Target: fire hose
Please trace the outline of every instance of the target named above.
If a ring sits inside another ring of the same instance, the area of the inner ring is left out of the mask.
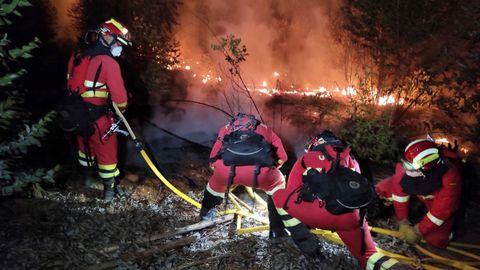
[[[142,144],[138,139],[124,116],[115,103],[113,103],[113,108],[120,119],[117,124],[123,122],[142,157],[150,168],[161,181],[164,185],[181,198],[197,208],[201,208],[201,204],[190,197],[178,189],[168,181],[158,169],[148,155]],[[447,248],[449,250],[477,260],[470,262],[463,262],[442,257],[426,250],[418,245],[414,246],[421,252],[431,258],[423,259],[427,262],[439,263],[461,269],[478,269],[472,266],[480,265],[480,256],[455,248],[452,246],[468,248],[480,249],[480,245],[476,245],[463,243],[451,242]],[[237,224],[237,229],[240,234],[262,231],[269,229],[268,225],[246,228],[241,228],[241,221],[242,217],[249,217],[264,224],[268,224],[268,220],[255,214],[250,211],[243,210],[241,205],[249,205],[244,202],[230,192],[228,197],[235,207],[235,209],[230,209],[219,213],[223,215],[233,213],[238,215]],[[341,240],[336,233],[326,230],[314,229],[312,232],[338,244],[342,244]],[[418,264],[414,259],[401,255],[382,250],[377,248],[381,253],[408,263]],[[392,236],[398,238],[400,233],[397,231],[374,227],[370,227],[371,231],[386,235]],[[432,270],[441,269],[420,261],[421,266],[428,270]],[[248,193],[253,193],[253,191],[247,189]],[[253,196],[254,198],[259,196]]]

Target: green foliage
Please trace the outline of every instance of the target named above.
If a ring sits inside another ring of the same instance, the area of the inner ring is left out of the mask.
[[[239,63],[246,61],[246,56],[248,56],[247,50],[245,45],[241,45],[241,38],[236,38],[232,33],[226,37],[222,37],[218,44],[212,44],[211,46],[213,50],[220,51],[224,54],[226,61],[230,63],[232,67],[229,70],[232,75],[240,75],[240,68]]]
[[[17,7],[26,7],[31,6],[31,3],[27,0],[16,0],[8,1],[10,3],[5,3],[6,1],[4,0],[0,0],[0,26],[1,26],[13,23],[6,17],[11,14],[18,16],[22,16],[20,12],[17,9]]]
[[[25,90],[16,85],[16,81],[22,78],[27,72],[24,68],[10,68],[21,59],[28,59],[33,57],[32,52],[38,46],[40,42],[37,38],[25,45],[18,47],[9,47],[13,44],[8,40],[6,33],[2,33],[3,37],[0,41],[0,60],[4,68],[0,74],[0,87],[1,91],[0,100],[0,132],[3,135],[10,135],[0,142],[0,196],[7,195],[21,191],[23,188],[32,186],[32,184],[43,182],[53,182],[56,171],[58,171],[58,167],[49,170],[42,168],[35,169],[25,164],[24,159],[28,153],[28,149],[34,146],[40,147],[42,138],[48,133],[47,126],[55,117],[55,112],[50,112],[33,124],[24,124],[32,121],[29,119],[21,119],[28,114],[23,106],[23,101],[22,94]],[[7,24],[13,23],[4,16],[11,14],[21,16],[16,8],[30,5],[28,1],[18,0],[6,4],[0,0],[0,20]],[[17,127],[23,125],[23,129],[17,133],[13,132]]]
[[[393,117],[393,108],[379,108],[373,96],[371,95],[373,86],[371,78],[367,73],[364,77],[360,78],[360,82],[355,96],[349,99],[351,111],[349,112],[350,118],[345,127],[340,133],[339,136],[349,143],[354,150],[356,155],[361,158],[370,160],[378,164],[386,164],[391,165],[396,161],[398,154],[398,148],[397,137],[391,125]]]
[[[229,78],[234,86],[234,88],[229,95],[224,92],[224,96],[228,97],[226,101],[231,113],[234,114],[239,111],[245,111],[243,108],[241,95],[238,93],[245,94],[248,98],[248,99],[254,107],[259,116],[261,121],[264,122],[262,115],[245,82],[240,71],[240,63],[246,61],[246,57],[248,54],[246,46],[241,44],[241,38],[237,38],[232,34],[221,38],[218,44],[212,44],[211,47],[213,50],[220,51],[225,57],[225,59],[230,65],[229,71],[231,75]]]
[[[347,141],[352,147],[358,157],[370,160],[379,164],[386,164],[390,165],[394,163],[398,156],[399,152],[398,144],[393,129],[390,127],[389,122],[391,116],[389,112],[385,112],[382,116],[370,118],[371,117],[365,116],[353,115],[349,124],[340,132],[339,136]]]

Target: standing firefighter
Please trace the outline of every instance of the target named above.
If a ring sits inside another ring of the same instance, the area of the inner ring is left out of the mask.
[[[420,139],[412,142],[406,147],[401,162],[396,165],[395,174],[377,185],[376,190],[381,198],[393,202],[401,236],[405,241],[414,244],[423,238],[432,247],[445,248],[450,240],[456,212],[459,208],[461,196],[461,179],[459,171],[447,158],[451,153],[442,153],[441,149],[430,139]],[[409,212],[410,196],[416,196],[424,205],[428,211],[419,223],[411,226],[409,220]]]
[[[317,239],[310,231],[311,228],[334,230],[339,236],[353,256],[358,260],[361,266],[367,269],[412,269],[407,265],[403,264],[394,259],[377,252],[366,222],[365,215],[366,208],[374,197],[373,185],[361,175],[358,163],[352,156],[350,148],[330,131],[326,130],[313,138],[307,145],[305,154],[296,161],[289,176],[286,189],[278,190],[272,197],[286,227],[290,231],[293,241],[304,254],[312,258],[323,259]]]
[[[127,92],[125,88],[119,65],[113,57],[120,57],[123,47],[131,46],[129,30],[122,23],[115,19],[110,19],[102,24],[96,31],[97,37],[95,41],[74,52],[68,63],[67,85],[71,101],[60,114],[63,128],[68,128],[77,134],[79,162],[84,168],[84,175],[87,181],[92,178],[95,171],[93,167],[95,161],[98,167],[98,174],[103,182],[104,187],[103,200],[110,201],[118,192],[115,177],[119,175],[119,171],[117,167],[117,138],[115,133],[104,136],[114,122],[114,115],[109,108],[111,102],[117,105],[122,112],[127,106]]]
[[[285,186],[284,177],[278,168],[287,160],[287,155],[280,139],[272,130],[260,122],[252,115],[240,113],[219,131],[217,140],[214,145],[210,155],[214,172],[207,185],[201,207],[200,214],[201,219],[212,219],[217,214],[215,206],[221,203],[232,184],[262,189],[268,194],[268,205],[271,237],[284,236],[286,232],[270,197],[275,191]]]

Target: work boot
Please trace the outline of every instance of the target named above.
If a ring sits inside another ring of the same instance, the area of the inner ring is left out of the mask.
[[[97,174],[95,168],[91,167],[84,167],[82,170],[82,177],[84,185],[87,188],[97,189],[101,189],[100,184],[100,180],[98,179]]]
[[[220,204],[222,202],[223,198],[215,196],[212,194],[206,189],[205,188],[204,195],[202,202],[202,205],[200,211],[200,216],[201,220],[213,220],[216,216],[218,212],[218,210],[214,207]]]
[[[115,195],[115,180],[112,176],[112,178],[107,178],[103,180],[103,184],[104,188],[103,193],[103,200],[107,202],[108,202],[112,201]]]
[[[120,197],[128,197],[129,194],[127,189],[123,187],[119,187],[120,180],[119,179],[115,179],[114,191],[115,195],[115,196]]]
[[[268,213],[269,221],[269,239],[274,243],[280,242],[282,237],[288,237],[289,235],[285,228],[280,216],[276,209],[274,204],[272,198],[269,196],[267,200]]]
[[[211,221],[215,220],[218,214],[218,211],[215,207],[211,209],[204,215],[201,215],[202,222],[203,221]]]

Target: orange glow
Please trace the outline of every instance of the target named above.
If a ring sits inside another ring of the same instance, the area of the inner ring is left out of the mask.
[[[277,70],[272,72],[273,77],[271,81],[264,80],[260,83],[260,87],[255,87],[249,86],[248,90],[256,92],[263,95],[271,96],[279,94],[282,95],[292,95],[315,96],[323,98],[332,98],[334,93],[337,93],[336,97],[339,98],[338,94],[351,98],[357,96],[357,89],[351,86],[342,89],[337,87],[328,90],[325,86],[311,87],[306,83],[304,88],[298,88],[294,85],[290,85],[290,89],[276,89],[278,86],[278,79],[281,75]],[[203,84],[212,84],[222,82],[222,78],[212,70],[206,70],[199,61],[195,61],[196,66],[189,65],[187,61],[182,61],[180,66],[179,64],[165,67],[170,70],[176,69],[179,70],[181,69],[191,71],[197,71],[193,73],[192,78],[200,77]],[[377,105],[384,106],[391,104],[403,104],[405,99],[401,98],[397,101],[393,95],[383,96],[378,98]],[[371,94],[373,98],[376,94],[375,89]]]

